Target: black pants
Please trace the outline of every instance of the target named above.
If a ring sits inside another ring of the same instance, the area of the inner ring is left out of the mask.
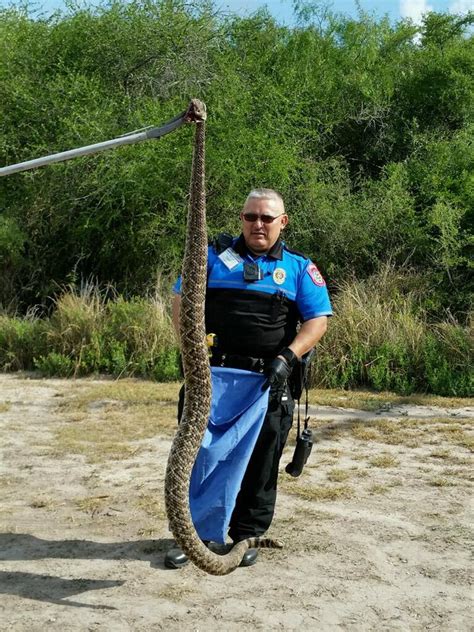
[[[273,518],[277,493],[277,483],[279,462],[292,424],[294,405],[289,390],[286,386],[284,389],[270,391],[268,410],[264,420],[263,425],[245,473],[230,522],[229,535],[235,543],[248,537],[262,535],[268,530]],[[178,421],[181,417],[184,401],[184,387],[182,387],[179,398],[178,411]]]

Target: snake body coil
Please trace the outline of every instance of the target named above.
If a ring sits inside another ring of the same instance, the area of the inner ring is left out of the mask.
[[[187,224],[185,254],[183,263],[180,320],[181,349],[186,388],[182,419],[172,445],[167,465],[165,483],[165,502],[169,526],[178,545],[195,565],[209,574],[226,575],[238,567],[247,549],[254,547],[281,548],[280,544],[270,539],[252,538],[239,542],[225,555],[219,555],[209,550],[200,539],[193,525],[189,505],[189,486],[192,469],[206,429],[211,405],[211,379],[207,348],[205,340],[205,302],[207,275],[207,242],[205,184],[205,129],[206,109],[201,102],[193,99],[187,114],[187,120],[196,123],[196,129]]]

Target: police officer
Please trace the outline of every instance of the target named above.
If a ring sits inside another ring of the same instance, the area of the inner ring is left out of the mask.
[[[237,239],[223,234],[209,247],[206,304],[206,332],[216,334],[217,346],[212,348],[211,364],[266,373],[270,388],[268,410],[258,439],[247,468],[230,522],[229,535],[234,542],[264,534],[271,524],[275,506],[279,462],[292,422],[294,406],[287,380],[301,357],[315,346],[327,330],[327,319],[332,313],[326,285],[315,264],[301,254],[289,249],[280,237],[288,222],[282,197],[272,189],[255,189],[250,192],[241,213],[242,233]],[[187,562],[187,557],[177,548],[166,553],[165,564],[168,568],[178,568]],[[173,323],[179,333],[180,285],[180,279],[174,286]],[[249,549],[241,565],[248,566],[254,564],[258,554],[257,549]]]

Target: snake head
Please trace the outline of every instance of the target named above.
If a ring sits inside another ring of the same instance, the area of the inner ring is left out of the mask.
[[[193,123],[202,123],[206,121],[207,117],[206,107],[204,103],[197,99],[192,99],[184,116],[186,122]]]

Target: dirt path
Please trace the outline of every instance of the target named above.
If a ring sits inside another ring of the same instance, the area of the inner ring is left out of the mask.
[[[262,630],[471,630],[474,626],[472,611],[472,564],[468,555],[472,541],[472,407],[452,408],[386,406],[371,412],[325,407],[311,407],[318,442],[302,477],[293,480],[282,472],[277,514],[270,534],[286,542],[284,551],[263,551],[256,566],[238,570],[224,578],[208,576],[191,565],[179,571],[164,570],[162,558],[171,543],[163,507],[163,474],[174,425],[174,393],[159,394],[160,386],[148,384],[26,379],[18,375],[1,375],[0,380],[0,500],[0,629],[7,630],[221,631]],[[293,450],[289,444],[282,461],[282,471]]]

